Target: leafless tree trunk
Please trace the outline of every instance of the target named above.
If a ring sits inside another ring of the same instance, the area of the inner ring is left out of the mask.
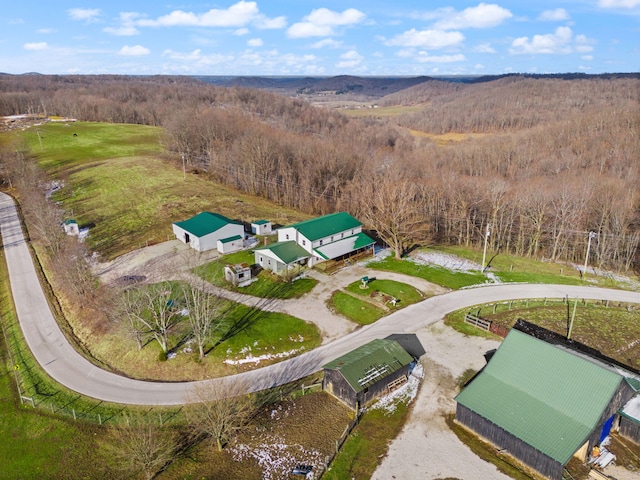
[[[162,282],[162,283],[139,287],[127,290],[125,301],[126,313],[133,336],[139,341],[141,334],[148,333],[157,341],[164,353],[168,352],[168,335],[170,330],[178,322],[179,312],[175,305],[175,301],[173,297],[173,288],[171,282]]]
[[[224,386],[216,383],[201,383],[194,389],[191,400],[193,404],[188,409],[189,421],[196,435],[204,435],[214,440],[219,451],[240,431],[247,427],[251,420],[256,414],[258,406],[254,396],[243,393],[245,389],[241,383],[235,383],[227,382]]]
[[[379,236],[394,250],[396,258],[400,259],[412,244],[425,239],[427,232],[427,225],[424,213],[423,191],[416,182],[391,167],[373,175],[361,179],[358,187],[354,193],[358,201],[357,205],[359,217],[364,224],[376,231]]]
[[[114,426],[109,429],[107,449],[121,469],[125,471],[128,475],[142,473],[147,480],[151,479],[162,469],[175,459],[179,444],[177,433],[166,427],[160,427],[149,423],[149,419],[137,414],[127,416],[125,424]]]
[[[182,287],[182,291],[185,303],[185,307],[188,311],[188,318],[193,336],[198,348],[200,359],[204,358],[205,352],[205,347],[210,340],[213,331],[219,322],[221,310],[224,301],[221,298],[206,292],[205,287],[206,282],[200,278],[198,283],[185,283]]]

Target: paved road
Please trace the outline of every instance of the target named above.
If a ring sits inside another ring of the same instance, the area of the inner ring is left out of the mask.
[[[239,382],[247,386],[247,391],[257,391],[289,382],[319,370],[323,364],[375,338],[382,338],[395,333],[411,333],[439,320],[448,312],[481,303],[522,298],[560,298],[564,296],[640,303],[640,293],[589,287],[553,285],[503,285],[487,286],[453,292],[431,298],[398,311],[370,325],[298,357],[256,370],[220,379],[197,382],[174,383],[150,382],[129,379],[100,369],[76,352],[66,339],[54,319],[42,290],[23,234],[12,198],[0,193],[0,231],[3,241],[3,250],[9,270],[12,291],[20,324],[27,342],[37,361],[54,380],[79,393],[101,400],[126,404],[157,405],[174,405],[188,403],[193,397],[193,390],[200,384],[208,382],[228,383]]]

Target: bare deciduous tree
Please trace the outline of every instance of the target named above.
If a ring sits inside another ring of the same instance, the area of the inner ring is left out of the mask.
[[[228,380],[224,385],[211,382],[197,384],[193,391],[190,399],[193,403],[189,411],[189,417],[190,423],[196,435],[203,435],[214,440],[219,451],[240,431],[248,425],[256,413],[258,405],[253,395],[244,393],[245,389],[241,383],[232,383]]]
[[[368,178],[362,180],[357,193],[361,200],[358,205],[358,212],[361,221],[376,231],[380,237],[394,250],[396,258],[400,259],[414,243],[426,237],[428,227],[423,214],[423,191],[414,179],[409,178],[391,167]]]
[[[109,427],[108,442],[106,448],[113,457],[119,469],[123,470],[129,475],[142,473],[145,479],[150,480],[162,469],[175,459],[179,444],[178,433],[166,427],[160,427],[151,423],[141,415],[134,414],[127,416],[125,424]]]
[[[218,323],[223,303],[222,299],[206,291],[206,282],[198,277],[197,281],[194,277],[192,282],[183,284],[182,289],[185,305],[185,307],[188,311],[188,318],[193,337],[198,347],[199,355],[200,359],[204,358],[205,351],[205,347],[210,340],[213,331]]]
[[[141,344],[141,335],[150,334],[158,343],[165,354],[168,350],[168,336],[171,329],[178,322],[180,315],[179,311],[176,307],[173,295],[173,285],[169,282],[162,282],[157,284],[147,285],[127,290],[125,297],[125,311],[133,334],[140,348]]]

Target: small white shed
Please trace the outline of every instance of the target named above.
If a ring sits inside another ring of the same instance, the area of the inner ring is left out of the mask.
[[[272,224],[271,221],[265,220],[257,220],[251,224],[251,230],[253,234],[258,235],[271,235],[273,232]]]
[[[79,227],[77,223],[74,219],[69,219],[64,222],[63,226],[66,234],[70,236],[79,236]]]
[[[243,236],[239,235],[235,235],[230,237],[217,240],[217,249],[221,254],[225,254],[230,253],[241,250],[243,247]]]

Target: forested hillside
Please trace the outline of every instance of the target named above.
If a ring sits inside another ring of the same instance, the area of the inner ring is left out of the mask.
[[[178,165],[184,160],[190,171],[311,214],[346,209],[361,219],[397,251],[432,242],[482,246],[488,228],[490,245],[493,250],[583,264],[588,233],[595,232],[589,263],[623,270],[639,268],[640,218],[639,174],[640,80],[636,78],[595,77],[574,79],[509,77],[472,84],[431,80],[382,98],[380,105],[421,105],[420,111],[391,118],[349,118],[334,110],[316,108],[303,101],[258,90],[212,86],[184,77],[35,76],[0,76],[0,115],[39,113],[72,117],[82,120],[162,125],[166,129],[165,145]],[[473,134],[463,141],[436,142],[433,136],[452,133]]]

